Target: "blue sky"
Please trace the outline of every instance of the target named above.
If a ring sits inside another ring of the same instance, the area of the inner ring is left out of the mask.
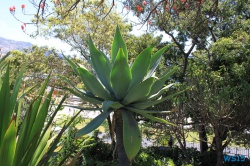
[[[70,50],[70,46],[69,46],[65,43],[61,42],[60,40],[52,39],[47,40],[41,37],[37,37],[36,39],[30,37],[21,30],[22,23],[16,20],[12,15],[9,10],[10,7],[14,6],[16,7],[15,16],[19,19],[24,22],[30,22],[31,16],[27,16],[22,13],[21,4],[25,4],[26,13],[35,13],[35,9],[32,5],[28,0],[2,0],[2,2],[0,2],[0,37],[4,37],[5,38],[19,41],[23,41],[30,42],[33,44],[40,46],[48,45],[51,47],[55,47],[58,49],[62,49],[68,52]],[[27,32],[33,32],[34,30],[34,26],[30,25],[28,25],[26,29]]]

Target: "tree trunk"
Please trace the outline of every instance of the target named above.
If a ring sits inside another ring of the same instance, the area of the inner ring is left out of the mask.
[[[118,110],[114,112],[115,114],[115,128],[116,136],[117,150],[118,154],[119,166],[130,166],[130,162],[126,154],[123,143],[123,126],[122,115],[120,111]]]
[[[112,131],[113,133],[112,129],[112,125],[110,116],[110,114],[107,118],[109,128],[109,132],[110,136],[112,143],[111,141],[112,149],[116,148],[115,147],[115,141],[113,137],[114,137],[114,133],[113,135]]]
[[[215,129],[214,127],[215,137],[216,150],[217,158],[217,162],[216,166],[223,166],[223,145],[222,147],[223,140],[220,135],[219,129],[216,127]]]
[[[200,125],[199,126],[199,135],[200,145],[200,149],[201,153],[203,153],[207,151],[208,150],[207,137],[206,133],[205,126],[206,125],[202,124]]]

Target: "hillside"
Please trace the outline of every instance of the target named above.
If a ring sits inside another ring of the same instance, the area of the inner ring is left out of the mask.
[[[32,44],[28,42],[18,41],[7,39],[0,37],[0,54],[5,54],[10,51],[13,50],[22,50],[26,48],[30,48],[28,47],[32,46]]]

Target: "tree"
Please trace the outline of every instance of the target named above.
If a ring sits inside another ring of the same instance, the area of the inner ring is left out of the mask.
[[[135,60],[131,67],[129,67],[128,60],[128,52],[125,44],[118,28],[117,28],[112,46],[111,55],[111,60],[94,46],[91,38],[89,41],[90,54],[94,71],[95,69],[96,76],[84,68],[78,66],[68,59],[74,71],[81,77],[83,82],[86,87],[87,91],[83,92],[75,88],[71,90],[72,93],[92,103],[102,104],[103,112],[77,133],[76,137],[79,137],[92,131],[98,127],[113,111],[114,113],[113,120],[116,137],[119,165],[130,165],[132,160],[139,151],[141,143],[141,136],[139,128],[135,119],[132,113],[137,113],[151,120],[168,124],[170,124],[163,119],[159,119],[149,114],[152,113],[162,113],[162,111],[154,111],[144,110],[148,107],[166,100],[182,92],[175,93],[161,99],[159,98],[163,92],[174,84],[164,87],[165,82],[173,73],[175,69],[172,70],[167,74],[158,79],[152,76],[158,64],[161,56],[167,48],[166,46],[151,56],[152,52],[152,47],[146,48]]]
[[[150,23],[149,30],[159,30],[163,31],[170,36],[175,45],[173,45],[176,53],[166,58],[169,62],[173,61],[183,67],[182,73],[179,77],[178,81],[185,82],[186,77],[185,77],[190,59],[194,59],[193,54],[194,49],[203,51],[202,55],[209,59],[204,62],[209,63],[215,54],[211,52],[210,46],[217,42],[223,37],[230,37],[233,33],[239,29],[249,32],[247,24],[249,17],[249,3],[243,0],[236,1],[232,0],[220,1],[215,0],[207,1],[193,1],[189,0],[177,1],[170,1],[166,0],[162,1],[126,1],[123,6],[128,6],[138,17],[141,21],[141,24]],[[203,132],[204,126],[201,125],[201,130],[199,131],[201,138],[207,134]],[[206,149],[207,145],[204,144],[201,149]],[[193,58],[189,58],[191,54]]]
[[[235,137],[249,128],[249,122],[250,118],[249,114],[250,88],[250,83],[249,74],[250,69],[249,56],[249,34],[243,31],[235,31],[230,38],[222,38],[215,43],[210,49],[210,50],[213,55],[213,59],[209,62],[204,56],[204,52],[195,52],[196,58],[192,58],[192,66],[188,71],[187,85],[193,86],[193,89],[187,93],[189,99],[186,105],[187,109],[193,120],[198,122],[198,124],[204,124],[207,129],[211,126],[214,134],[214,138],[211,146],[211,150],[216,150],[217,156],[217,165],[223,165],[223,150],[231,141]]]
[[[89,56],[87,39],[90,34],[96,44],[96,45],[100,50],[106,54],[109,54],[110,47],[112,40],[113,36],[113,30],[117,24],[125,35],[131,30],[131,25],[124,22],[124,21],[119,13],[113,10],[109,11],[111,6],[106,3],[101,3],[98,1],[93,1],[83,2],[77,1],[73,2],[68,0],[60,0],[58,4],[54,4],[45,0],[41,0],[39,3],[35,3],[35,1],[31,1],[38,9],[37,14],[35,14],[32,23],[37,26],[37,32],[30,32],[24,31],[29,34],[31,34],[34,38],[38,35],[57,38],[65,42],[71,46],[73,51],[74,50],[78,52],[88,61]]]
[[[71,70],[70,66],[66,64],[61,54],[55,49],[46,47],[42,47],[32,46],[31,48],[27,49],[23,52],[18,51],[14,50],[8,53],[10,54],[6,61],[9,62],[10,68],[10,77],[11,87],[13,88],[15,79],[23,66],[27,65],[24,75],[25,80],[22,88],[24,91],[31,88],[35,86],[41,85],[41,83],[45,80],[47,76],[51,73],[51,78],[49,82],[49,86],[56,88],[55,93],[59,91],[62,95],[61,87],[67,87],[67,84],[60,79],[58,75],[64,76],[70,79],[75,86],[81,81],[76,76]],[[82,60],[75,58],[71,58],[78,62],[85,64]]]

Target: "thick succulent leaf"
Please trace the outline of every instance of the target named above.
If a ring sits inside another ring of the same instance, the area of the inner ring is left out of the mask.
[[[131,161],[137,154],[140,149],[142,139],[140,131],[137,123],[132,113],[126,110],[122,110],[123,126],[123,142],[126,154],[127,154],[129,160]]]
[[[112,45],[111,52],[111,56],[112,62],[114,65],[115,60],[120,48],[123,50],[125,58],[126,58],[127,61],[128,59],[128,53],[126,45],[123,39],[118,26],[117,26],[114,38]]]
[[[147,75],[146,78],[148,78],[152,76],[159,64],[161,60],[162,56],[162,55],[165,51],[167,49],[171,46],[170,44],[164,47],[158,51],[153,55],[152,54],[150,65],[150,70]]]
[[[103,111],[106,112],[110,109],[108,108],[112,108],[115,109],[115,110],[120,108],[124,106],[118,102],[112,101],[104,101],[103,104]]]
[[[171,99],[176,96],[184,92],[186,90],[182,90],[184,91],[177,92],[167,96],[158,100],[149,101],[145,101],[139,102],[132,104],[133,107],[141,109],[144,109],[149,107],[160,103],[166,100]]]
[[[100,108],[95,108],[91,107],[90,108],[88,107],[75,106],[71,105],[64,104],[66,105],[62,105],[64,106],[77,109],[82,110],[92,111],[101,110]]]
[[[100,51],[103,56],[106,60],[106,61],[110,68],[113,68],[111,66],[110,59],[101,51]]]
[[[131,83],[130,81],[129,89],[131,89],[136,85],[140,83],[146,75],[149,69],[151,58],[152,50],[154,49],[151,47],[149,47],[147,48],[141,52],[134,62],[131,68],[132,78]]]
[[[175,83],[171,83],[173,84],[170,84],[164,87],[157,93],[150,96],[150,94],[148,98],[150,100],[151,100],[159,98],[159,97],[171,87],[174,85],[175,85]]]
[[[60,76],[59,74],[59,77],[69,84],[73,89],[65,87],[64,89],[68,90],[69,91],[76,96],[81,98],[82,100],[95,104],[101,104],[101,101],[103,101],[103,99],[96,97],[90,92],[84,91],[80,89],[79,89],[65,77],[64,76]]]
[[[151,89],[150,96],[155,94],[159,92],[165,84],[166,80],[168,80],[170,76],[171,76],[175,73],[178,68],[179,67],[175,67],[172,69],[165,75],[155,81]]]
[[[14,119],[12,120],[11,120],[10,124],[7,129],[3,139],[3,143],[0,150],[0,161],[1,165],[6,166],[12,166],[15,154],[16,142],[16,135],[17,127],[16,129],[15,119]]]
[[[152,67],[149,71],[146,77],[144,78],[146,79],[152,76],[154,76],[152,75],[156,72],[155,71],[159,64],[161,60],[161,56]]]
[[[73,69],[76,74],[78,74],[77,68],[79,67],[72,61],[65,56],[63,55],[66,60],[70,65],[72,69]]]
[[[75,89],[75,90],[80,92],[81,91],[77,88],[76,87],[72,82],[65,77],[61,75],[58,75],[60,78],[68,84]],[[78,74],[78,69],[77,72]]]
[[[123,52],[122,49],[119,49],[119,51],[115,60],[111,73],[111,84],[115,94],[117,100],[119,100],[123,99],[126,94],[127,91],[132,77],[131,74],[130,68],[129,68],[127,60],[125,57]]]
[[[70,88],[63,88],[69,91],[74,95],[80,98],[84,101],[91,102],[89,103],[96,104],[101,104],[103,100],[100,99],[95,97],[90,97],[88,96],[84,93],[77,91],[74,90]]]
[[[153,85],[154,79],[153,77],[152,77],[140,83],[135,86],[128,92],[126,96],[122,102],[125,106],[126,105],[133,102],[137,101],[144,98],[150,93],[152,85]]]
[[[77,138],[81,137],[81,136],[89,133],[99,127],[103,122],[109,115],[112,111],[113,113],[113,110],[108,110],[107,112],[103,112],[95,118],[90,122],[83,128],[79,130],[75,137]]]
[[[170,44],[164,47],[159,50],[154,54],[152,56],[150,64],[150,69],[153,68],[154,68],[155,64],[158,64],[157,60],[158,62],[160,58],[161,59],[162,54],[166,51],[164,50],[166,50],[173,45]]]
[[[107,100],[112,100],[112,98],[99,81],[94,75],[84,68],[79,67],[78,70],[79,73],[84,84],[87,89],[88,90],[99,97],[104,99]]]
[[[109,62],[103,55],[94,45],[92,40],[90,37],[89,42],[89,48],[92,64],[98,77],[102,83],[109,91],[113,93],[113,91],[111,87],[110,78],[110,74],[111,70]]]
[[[166,86],[161,89],[155,94],[151,95],[150,93],[144,98],[143,98],[137,102],[140,102],[145,101],[145,102],[154,100],[155,99],[159,99],[157,98],[161,97],[162,94],[168,90],[166,89],[168,89],[175,84],[173,83],[171,84],[170,84]]]
[[[164,111],[150,110],[141,109],[132,107],[130,107],[126,106],[128,107],[124,107],[130,111],[137,113],[148,113],[146,114],[151,113],[170,113],[173,111]]]
[[[146,113],[138,113],[145,117],[153,121],[161,123],[166,123],[164,124],[171,125],[176,126],[176,125],[161,118],[155,117]]]

